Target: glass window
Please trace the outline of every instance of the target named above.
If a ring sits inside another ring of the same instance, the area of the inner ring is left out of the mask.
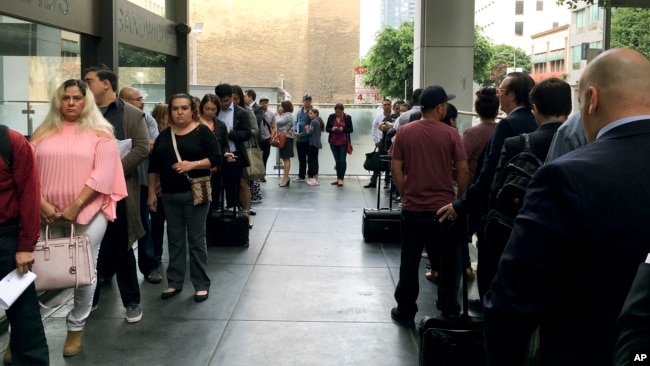
[[[538,0],[536,3],[536,10],[539,11],[543,11],[543,0]]]
[[[523,22],[515,22],[515,35],[518,36],[522,36],[523,34]]]
[[[585,11],[583,8],[575,13],[576,15],[576,27],[579,28],[584,27],[585,25]]]
[[[580,64],[582,56],[582,47],[583,46],[580,45],[572,47],[572,65],[574,70],[576,70],[580,68]]]
[[[589,7],[589,23],[594,23],[599,21],[600,19],[600,10],[598,6],[594,5],[593,5]]]
[[[128,0],[128,1],[149,11],[160,16],[165,17],[165,0]]]
[[[524,13],[524,1],[520,0],[519,0],[515,2],[515,15],[523,15]]]
[[[0,121],[25,135],[31,135],[47,114],[49,107],[49,101],[55,89],[65,80],[80,77],[81,71],[81,62],[79,46],[81,38],[78,34],[43,25],[24,21],[5,16],[0,16],[0,30],[3,36],[0,40],[0,79],[5,87],[10,84],[11,88],[0,88]]]

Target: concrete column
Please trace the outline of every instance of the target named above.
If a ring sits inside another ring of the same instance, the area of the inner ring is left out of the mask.
[[[441,85],[447,92],[456,94],[457,98],[452,102],[460,111],[472,111],[474,96],[472,92],[473,78],[474,28],[474,0],[453,1],[431,0],[416,0],[414,27],[414,88],[423,88],[430,85]]]

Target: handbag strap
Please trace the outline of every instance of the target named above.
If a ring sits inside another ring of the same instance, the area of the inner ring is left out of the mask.
[[[172,126],[170,130],[171,134],[172,143],[176,157],[179,163],[182,162],[177,146],[177,144],[173,127]],[[190,182],[190,184],[192,180],[186,171],[184,174],[185,176]]]
[[[171,133],[171,137],[174,150],[178,162],[181,162],[182,160],[179,153],[177,146],[177,144],[173,127],[172,127],[170,131]]]

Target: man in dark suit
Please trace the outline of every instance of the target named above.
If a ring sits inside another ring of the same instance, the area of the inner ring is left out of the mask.
[[[572,109],[571,98],[572,91],[568,83],[556,78],[551,78],[536,84],[530,92],[530,97],[536,122],[539,127],[534,131],[528,134],[532,152],[542,163],[545,161],[550,145],[556,131],[567,118]],[[485,229],[485,239],[486,245],[482,245],[480,251],[480,275],[485,286],[489,286],[497,272],[498,264],[510,234],[500,223],[497,230],[491,230],[488,223]],[[525,150],[521,135],[505,139],[500,159],[496,169],[490,192],[489,208],[497,208],[496,199],[497,195],[502,186],[502,172],[512,158]],[[489,287],[483,289],[486,293]]]
[[[535,83],[529,75],[519,72],[509,73],[501,83],[497,91],[501,108],[508,116],[499,121],[487,145],[482,167],[479,175],[464,195],[452,203],[446,205],[437,212],[443,221],[449,216],[465,215],[483,203],[487,206],[490,189],[505,139],[511,137],[534,131],[537,127],[534,116],[531,111],[531,106],[529,98],[529,94]],[[489,286],[493,275],[481,275],[482,249],[490,243],[478,242],[478,269],[477,278],[480,298],[482,299]]]
[[[646,262],[639,265],[637,273],[618,320],[617,324],[619,331],[619,337],[616,346],[616,353],[614,359],[614,365],[627,365],[631,363],[630,356],[630,351],[645,352],[650,352],[650,254],[648,254]]]
[[[646,160],[650,153],[650,61],[641,53],[628,49],[611,49],[597,56],[583,72],[579,85],[580,108],[588,145],[573,151],[542,167],[529,184],[523,207],[516,218],[514,228],[500,261],[497,274],[484,300],[485,339],[489,365],[522,365],[527,353],[531,333],[539,325],[542,360],[547,365],[611,365],[616,337],[615,323],[635,275],[636,267],[650,250],[650,243],[647,239],[647,224],[650,220],[650,194],[650,175]]]
[[[240,200],[243,207],[250,208],[250,191],[248,186],[248,182],[243,176],[243,169],[249,165],[244,143],[253,137],[248,118],[248,112],[243,108],[233,103],[232,96],[234,90],[231,84],[220,84],[215,87],[215,93],[221,101],[221,111],[218,116],[220,120],[224,121],[227,127],[228,138],[230,151],[236,156],[236,162],[223,165],[223,175],[224,185],[226,192],[226,200],[228,207],[236,206]],[[239,198],[234,194],[239,184]]]

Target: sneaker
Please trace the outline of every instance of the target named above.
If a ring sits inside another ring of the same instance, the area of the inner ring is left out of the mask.
[[[305,182],[305,179],[304,178],[300,178],[299,176],[291,180],[293,182]]]
[[[266,182],[268,181],[264,178],[261,178],[260,181],[261,182],[265,183]]]
[[[136,304],[137,305],[129,305],[126,309],[126,322],[131,323],[139,322],[142,318],[142,310],[140,306]]]
[[[157,269],[155,269],[151,271],[145,278],[148,282],[154,284],[158,284],[162,282],[162,276],[159,270]]]
[[[406,327],[409,328],[414,328],[415,326],[414,317],[408,318],[400,314],[398,309],[399,308],[395,307],[391,309],[391,318],[401,325]]]
[[[320,182],[317,180],[313,178],[311,178],[307,180],[307,184],[311,186],[316,186],[320,185]]]

